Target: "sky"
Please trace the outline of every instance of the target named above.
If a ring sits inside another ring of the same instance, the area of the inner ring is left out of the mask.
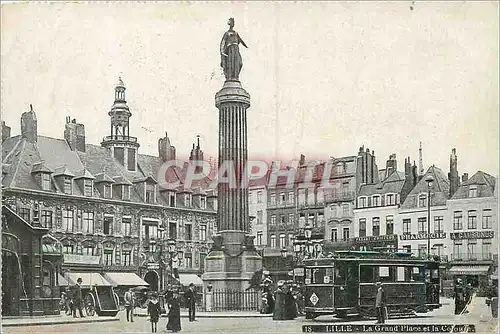
[[[424,168],[433,164],[448,172],[451,149],[457,148],[459,174],[482,170],[497,177],[499,166],[499,2],[417,2],[410,11],[411,1],[367,2],[199,2],[41,3],[3,4],[1,14],[1,116],[12,129],[13,135],[20,133],[20,116],[32,104],[37,115],[39,135],[62,138],[66,115],[85,125],[87,143],[98,144],[109,132],[109,111],[114,99],[114,88],[120,75],[127,89],[126,96],[131,112],[130,134],[139,138],[140,153],[157,155],[157,140],[167,132],[180,157],[185,159],[199,134],[206,159],[218,153],[218,113],[213,98],[225,81],[220,67],[219,44],[230,16],[235,18],[235,28],[249,48],[239,47],[244,62],[240,78],[243,87],[251,94],[251,106],[248,110],[248,149],[250,158],[288,161],[304,154],[308,160],[356,155],[361,145],[375,152],[379,168],[383,168],[390,154],[396,153],[400,171],[407,156],[418,163],[418,147],[422,141]]]

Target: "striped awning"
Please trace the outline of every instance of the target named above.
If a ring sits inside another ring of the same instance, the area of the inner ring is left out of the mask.
[[[450,274],[455,275],[487,275],[487,274],[489,270],[489,266],[479,265],[472,265],[466,266],[464,265],[460,266],[456,265],[458,266],[452,266],[449,271]]]

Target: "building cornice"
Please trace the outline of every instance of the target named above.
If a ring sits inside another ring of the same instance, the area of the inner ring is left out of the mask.
[[[99,197],[91,197],[72,195],[30,189],[11,187],[2,189],[3,195],[8,197],[9,193],[28,195],[35,195],[52,199],[57,198],[63,200],[73,200],[109,204],[134,206],[143,209],[148,209],[167,210],[175,212],[192,213],[199,213],[214,216],[216,215],[216,211],[209,211],[192,208],[187,208],[169,207],[156,204],[132,202],[133,201],[125,201],[101,198]]]

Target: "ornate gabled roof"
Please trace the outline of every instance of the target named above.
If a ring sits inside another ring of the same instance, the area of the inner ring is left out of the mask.
[[[113,177],[115,184],[120,185],[132,185],[132,184],[129,180],[122,176],[117,176]]]
[[[494,197],[496,178],[482,171],[478,171],[470,178],[466,181],[462,183],[451,199],[463,199],[469,197],[469,187],[474,185],[477,186],[477,197]]]
[[[98,183],[104,182],[111,183],[115,183],[115,181],[109,176],[105,173],[100,173],[95,176],[95,181],[93,182]]]
[[[398,193],[400,194],[403,187],[405,181],[404,174],[400,172],[395,171],[389,175],[386,179],[382,181],[377,184],[367,184],[361,185],[358,196],[368,196],[375,195],[380,194],[378,195],[393,193]]]
[[[432,201],[431,206],[445,205],[446,201],[449,197],[449,190],[450,186],[449,181],[443,171],[439,168],[433,165],[434,166],[429,167],[427,171],[416,185],[411,191],[408,195],[401,207],[406,209],[411,208],[417,208],[417,198],[419,194],[426,193],[428,192],[428,187],[426,179],[428,175],[432,175],[434,179],[431,189],[432,197],[431,196]]]
[[[44,160],[40,162],[32,165],[31,173],[54,173],[54,171],[47,166]]]
[[[74,177],[75,175],[68,169],[66,165],[56,168],[53,175],[56,176],[67,176]]]
[[[78,179],[82,178],[87,179],[95,179],[94,175],[92,175],[87,169],[83,169],[85,170],[78,171],[75,176],[75,179]]]

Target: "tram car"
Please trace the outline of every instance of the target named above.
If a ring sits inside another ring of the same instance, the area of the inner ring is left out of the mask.
[[[374,317],[375,313],[376,282],[381,282],[386,294],[386,303],[388,316],[393,317],[418,313],[424,313],[440,307],[439,298],[440,279],[439,274],[439,263],[437,259],[425,260],[413,257],[410,253],[382,253],[374,251],[337,251],[327,257],[304,260],[305,278],[305,307],[306,319],[313,319],[322,315],[334,315],[341,318],[345,318],[350,314],[355,314],[365,317]]]

